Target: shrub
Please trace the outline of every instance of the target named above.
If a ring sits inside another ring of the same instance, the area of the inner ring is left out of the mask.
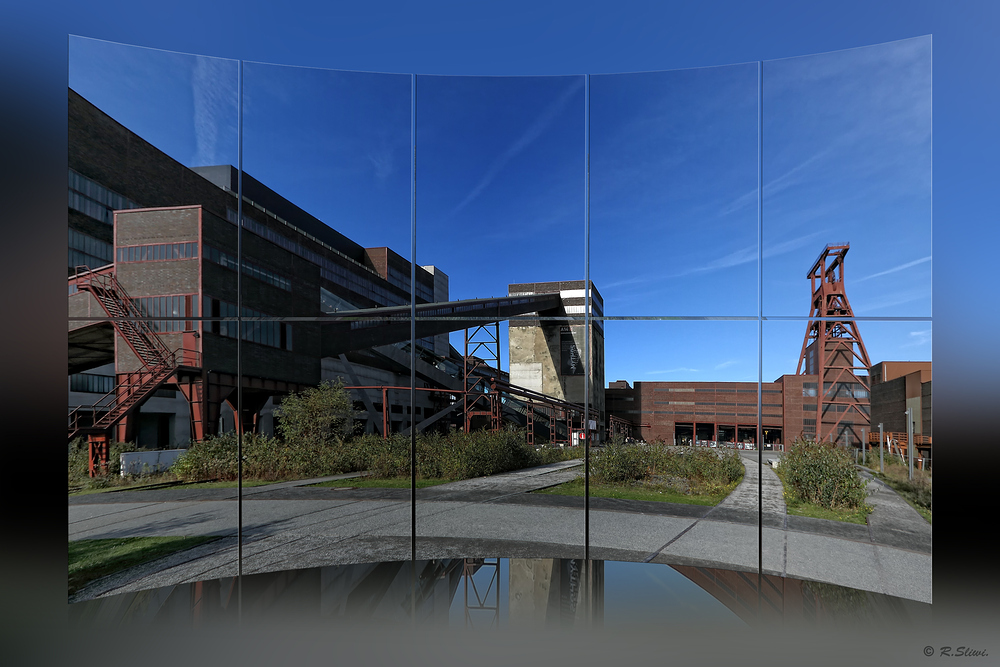
[[[627,484],[640,482],[653,483],[659,477],[684,478],[687,482],[684,486],[692,493],[716,493],[740,480],[745,472],[738,453],[731,450],[680,448],[669,446],[661,442],[646,444],[625,444],[621,438],[614,438],[603,448],[595,452],[591,466],[591,472],[595,481],[602,484]]]
[[[137,447],[134,443],[113,442],[109,447],[109,458],[106,473],[93,478],[89,477],[89,444],[85,438],[79,437],[69,443],[68,454],[68,480],[70,485],[87,489],[108,487],[121,484],[121,464],[120,457],[122,453],[136,451]]]
[[[410,436],[393,433],[387,440],[376,434],[360,435],[345,441],[338,438],[323,442],[306,439],[281,440],[258,434],[248,433],[243,436],[244,478],[268,480],[322,476],[347,471],[368,470],[378,479],[410,476]],[[537,451],[525,444],[523,430],[492,433],[479,431],[468,434],[457,432],[446,435],[420,433],[416,439],[417,475],[421,478],[443,478],[462,479],[489,475],[575,457],[580,451],[572,448],[553,448]],[[169,470],[186,481],[215,479],[236,480],[238,475],[236,434],[232,432],[194,443]]]
[[[278,418],[278,432],[285,441],[290,443],[316,447],[342,439],[350,434],[354,418],[353,404],[349,393],[340,381],[333,383],[324,380],[318,387],[309,388],[284,398],[275,413]]]
[[[653,472],[652,459],[656,457],[656,452],[651,452],[650,448],[655,446],[626,444],[623,440],[615,437],[602,448],[593,453],[591,461],[591,472],[595,482],[606,484],[632,483],[650,476]]]
[[[845,450],[832,444],[798,440],[784,456],[778,471],[795,499],[816,504],[829,509],[864,509],[867,496],[866,482],[857,473],[853,459]]]

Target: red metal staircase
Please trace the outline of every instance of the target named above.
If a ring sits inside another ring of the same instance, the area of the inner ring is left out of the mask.
[[[107,464],[110,430],[135,410],[175,373],[179,365],[191,360],[185,350],[170,351],[152,329],[143,314],[112,273],[108,271],[95,272],[81,265],[71,279],[79,290],[91,293],[111,319],[115,329],[136,355],[143,366],[138,370],[124,375],[118,374],[115,388],[91,406],[76,408],[69,413],[69,440],[86,434],[90,447],[90,473],[92,477]],[[84,415],[93,417],[92,422],[84,424]]]

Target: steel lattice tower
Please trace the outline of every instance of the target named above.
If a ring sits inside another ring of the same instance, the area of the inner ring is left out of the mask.
[[[844,259],[850,247],[848,243],[826,245],[806,276],[811,280],[812,296],[810,319],[805,336],[796,374],[817,376],[816,441],[830,440],[843,444],[861,444],[861,428],[870,429],[870,373],[871,363],[854,318],[853,312],[844,289]]]

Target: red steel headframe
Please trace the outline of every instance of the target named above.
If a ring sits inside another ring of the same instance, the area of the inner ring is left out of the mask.
[[[861,444],[861,428],[870,428],[870,375],[871,363],[857,326],[852,309],[844,289],[844,259],[849,249],[849,243],[827,244],[807,274],[811,282],[812,296],[810,319],[805,336],[796,374],[817,375],[816,441],[829,439],[839,442],[849,436],[851,444]]]

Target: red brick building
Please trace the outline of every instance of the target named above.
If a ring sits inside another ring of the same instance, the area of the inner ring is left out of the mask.
[[[606,407],[609,414],[639,426],[632,433],[647,441],[661,440],[668,443],[688,444],[692,442],[757,443],[758,384],[754,382],[637,382],[631,387],[627,381],[620,380],[609,384],[605,394]],[[761,385],[762,438],[765,448],[793,442],[798,437],[814,437],[818,378],[814,375],[783,375],[775,381]]]

